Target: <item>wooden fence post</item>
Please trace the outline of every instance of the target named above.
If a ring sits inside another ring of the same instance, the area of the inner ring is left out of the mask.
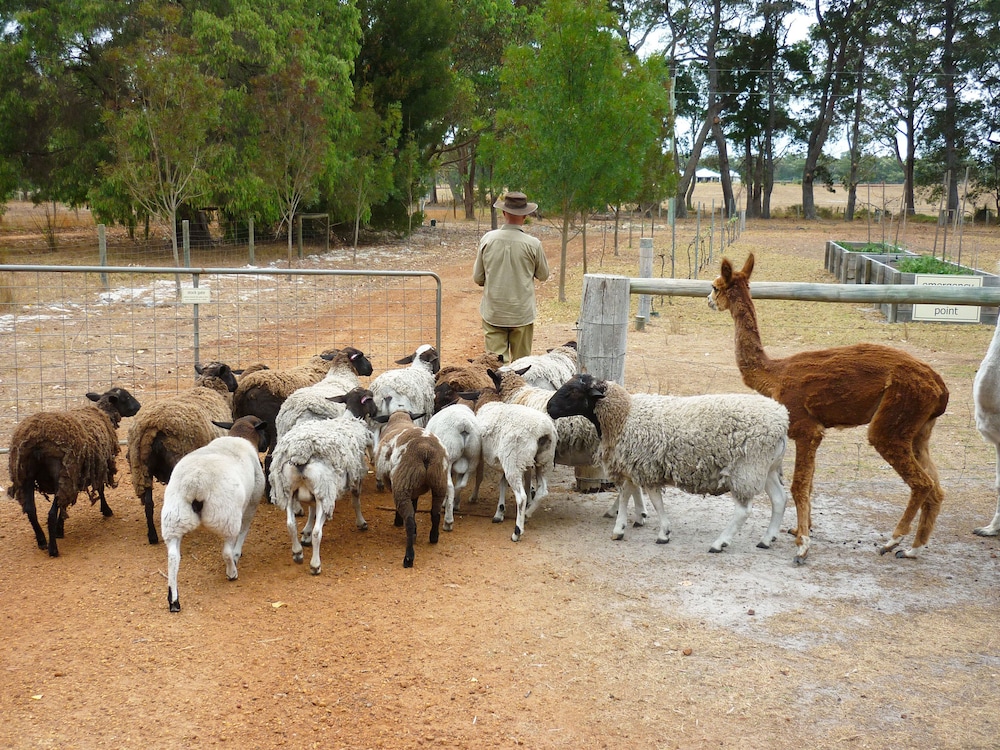
[[[601,379],[614,381],[623,384],[627,336],[630,308],[629,281],[628,277],[594,274],[586,274],[584,280],[579,324],[578,351],[580,370]],[[601,466],[577,466],[575,472],[578,492],[594,492],[605,488],[609,485]]]

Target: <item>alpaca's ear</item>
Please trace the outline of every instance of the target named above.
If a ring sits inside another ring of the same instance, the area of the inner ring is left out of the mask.
[[[753,253],[750,253],[743,267],[742,274],[749,279],[752,273],[754,265],[754,257]]]
[[[720,275],[728,287],[731,283],[733,270],[732,269],[732,265],[728,258],[723,258],[721,265]]]

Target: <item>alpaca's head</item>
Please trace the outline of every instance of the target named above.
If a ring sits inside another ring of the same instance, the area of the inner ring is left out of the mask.
[[[750,253],[741,271],[734,271],[731,263],[727,258],[722,259],[720,274],[712,283],[712,289],[708,297],[708,303],[711,309],[721,311],[729,310],[731,306],[731,296],[734,286],[741,284],[747,291],[754,264],[754,255]]]

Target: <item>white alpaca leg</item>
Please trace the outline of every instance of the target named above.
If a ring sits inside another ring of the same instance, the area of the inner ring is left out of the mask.
[[[996,477],[995,486],[998,496],[996,512],[992,520],[988,525],[974,529],[973,533],[980,536],[997,536],[1000,531],[1000,446],[997,446],[996,453]]]
[[[730,522],[719,536],[710,547],[709,552],[716,553],[722,552],[724,548],[728,546],[735,535],[743,526],[749,514],[750,506],[750,500],[746,498],[738,498],[734,495],[734,512]]]
[[[757,547],[763,549],[769,549],[771,545],[777,538],[787,502],[787,494],[781,481],[780,464],[780,458],[776,467],[772,465],[765,482],[765,490],[771,502],[771,516],[769,524]]]
[[[300,542],[295,512],[293,507],[294,503],[289,502],[286,511],[286,524],[291,540],[293,561],[299,563],[303,563],[303,548]]]
[[[649,494],[650,500],[657,514],[659,521],[659,528],[656,543],[661,544],[668,543],[670,533],[669,520],[663,506],[662,493],[662,488],[658,487],[647,487],[645,491]]]
[[[320,549],[325,515],[322,503],[316,502],[313,507],[315,508],[315,521],[312,533],[312,553],[310,566],[310,570],[313,575],[319,575],[321,572]],[[314,518],[312,509],[310,512],[310,519]]]

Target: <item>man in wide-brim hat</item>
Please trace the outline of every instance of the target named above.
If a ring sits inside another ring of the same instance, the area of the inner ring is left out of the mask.
[[[523,227],[526,217],[537,210],[537,204],[527,200],[527,196],[521,192],[508,192],[494,203],[494,207],[503,212],[505,223],[499,228],[486,233],[480,241],[473,273],[474,282],[485,289],[480,308],[486,350],[501,356],[506,363],[531,354],[534,320],[536,316],[534,280],[545,281],[549,275],[548,264],[539,239],[528,234]]]

